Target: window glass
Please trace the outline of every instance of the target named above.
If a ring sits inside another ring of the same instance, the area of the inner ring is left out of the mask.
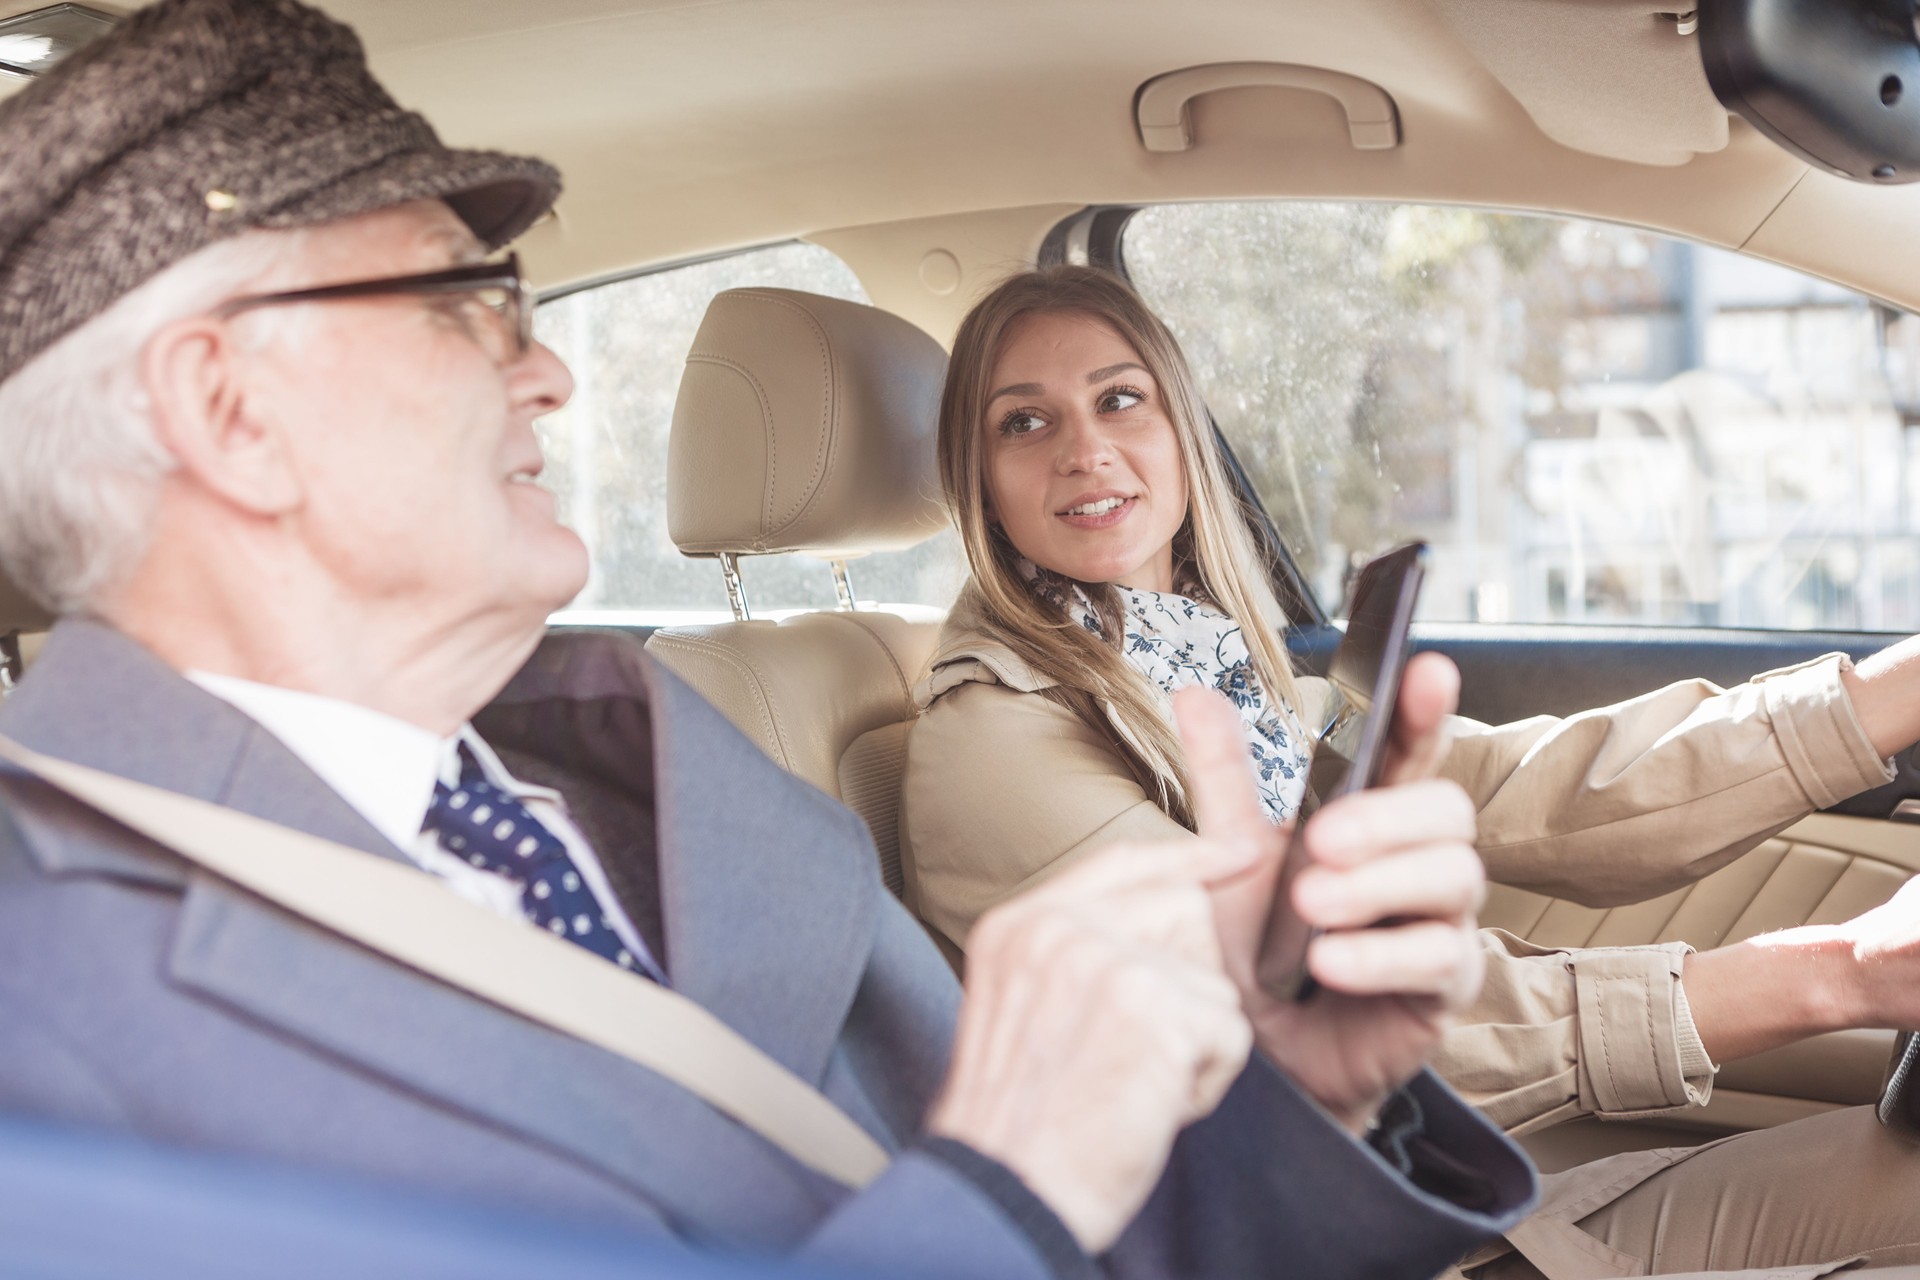
[[[823,247],[794,243],[774,246],[593,287],[542,305],[536,315],[537,337],[555,350],[573,371],[577,389],[570,404],[540,423],[548,464],[544,480],[554,492],[561,518],[583,536],[592,554],[592,576],[573,611],[638,611],[644,620],[671,622],[697,616],[730,617],[718,561],[683,557],[668,537],[666,514],[666,456],[673,408],[687,351],[712,296],[731,287],[782,286],[862,302],[868,298],[848,266]],[[911,551],[871,556],[852,563],[851,576],[860,600],[949,605],[961,582],[957,539],[949,532]],[[808,557],[779,555],[742,559],[742,573],[755,615],[795,608],[832,608],[837,600],[828,565]]]
[[[1427,620],[1673,624],[1912,631],[1920,628],[1920,436],[1920,322],[1832,284],[1747,257],[1630,229],[1579,221],[1424,206],[1267,202],[1144,209],[1126,228],[1128,273],[1184,344],[1211,407],[1321,601],[1336,608],[1355,560],[1414,536],[1435,544],[1434,570],[1420,608]]]

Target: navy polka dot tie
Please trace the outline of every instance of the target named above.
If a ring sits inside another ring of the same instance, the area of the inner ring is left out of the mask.
[[[462,747],[462,775],[457,788],[439,782],[422,828],[437,835],[443,849],[477,867],[522,885],[523,908],[534,923],[622,967],[665,981],[651,955],[635,955],[627,949],[566,851],[564,843],[539,822],[520,800],[486,780],[474,756]]]

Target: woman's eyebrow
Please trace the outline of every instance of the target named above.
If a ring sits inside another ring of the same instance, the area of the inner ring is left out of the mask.
[[[1091,371],[1085,377],[1086,384],[1092,385],[1126,371],[1136,370],[1142,373],[1150,372],[1142,365],[1132,361],[1126,361]],[[1005,386],[993,392],[988,398],[988,403],[1004,396],[1014,395],[1031,396],[1043,394],[1044,388],[1038,383],[1028,382]]]

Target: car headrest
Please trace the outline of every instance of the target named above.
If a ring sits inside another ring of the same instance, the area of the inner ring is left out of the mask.
[[[673,541],[687,555],[756,554],[797,551],[832,559],[914,546],[945,527],[934,439],[947,358],[938,343],[911,323],[870,306],[785,289],[747,288],[721,292],[710,304],[689,353],[674,412],[668,452],[668,528]]]
[[[0,637],[19,632],[42,631],[52,625],[53,615],[35,603],[0,572]]]

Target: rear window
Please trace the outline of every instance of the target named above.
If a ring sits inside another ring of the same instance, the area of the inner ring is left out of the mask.
[[[548,465],[544,480],[555,493],[561,518],[584,537],[593,558],[589,585],[559,621],[611,614],[621,621],[658,624],[731,617],[717,561],[683,557],[667,535],[666,456],[672,413],[685,358],[708,303],[717,292],[738,287],[775,285],[865,303],[866,293],[845,263],[823,247],[791,242],[587,288],[541,305],[536,315],[536,335],[567,362],[577,383],[571,403],[539,424]],[[957,538],[947,532],[916,549],[858,559],[850,567],[856,593],[862,601],[948,605],[958,591],[962,570]],[[830,567],[809,557],[778,555],[742,559],[742,573],[755,614],[836,606]]]

